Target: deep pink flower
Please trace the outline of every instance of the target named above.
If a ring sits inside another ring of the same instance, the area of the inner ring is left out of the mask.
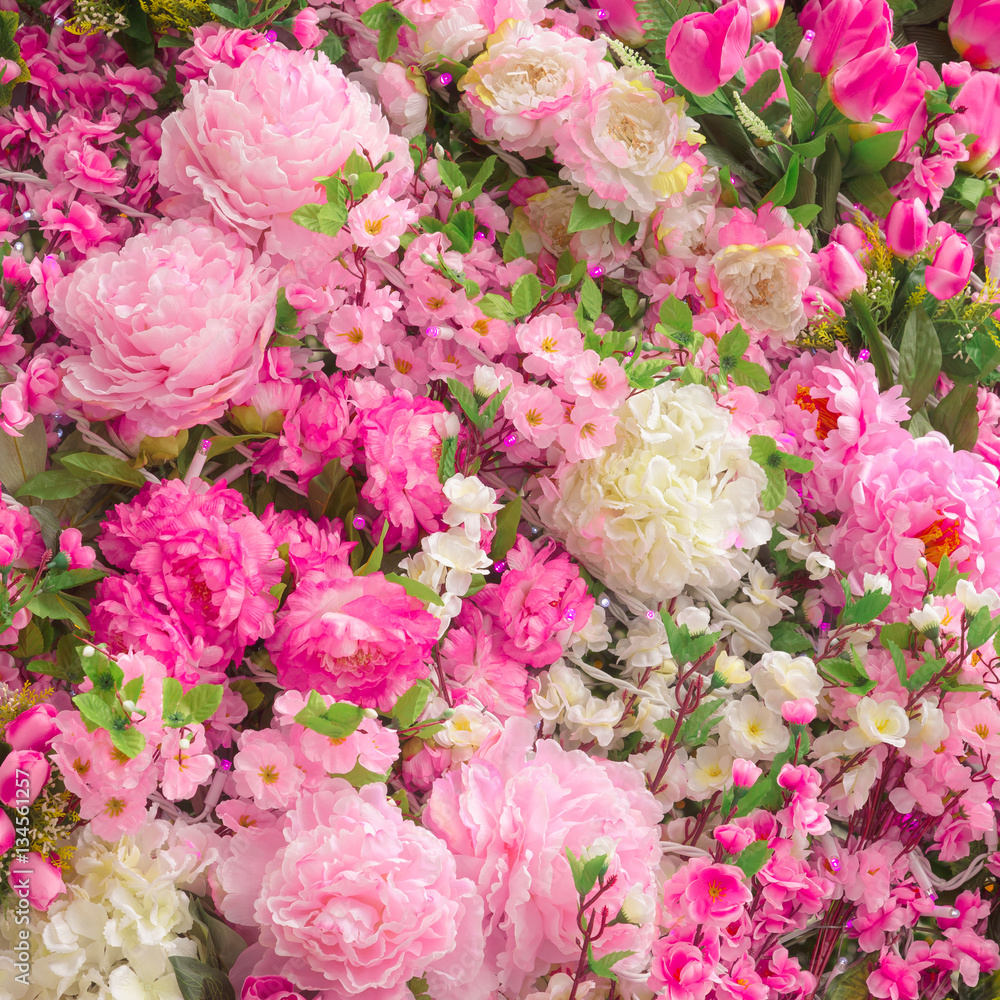
[[[695,923],[721,926],[738,918],[752,897],[741,870],[731,865],[712,863],[710,858],[701,857],[692,859],[668,881],[665,890],[665,905],[671,912],[684,913]]]
[[[681,85],[697,95],[708,95],[730,80],[740,68],[749,47],[751,36],[751,16],[746,3],[741,0],[731,0],[711,12],[698,12],[685,15],[674,23],[666,42],[665,54],[673,75]]]
[[[287,600],[273,636],[267,642],[281,686],[302,691],[313,690],[387,712],[395,702],[417,679],[427,676],[429,652],[439,636],[439,621],[427,612],[422,602],[378,572],[356,577],[343,570],[337,575],[302,580]]]
[[[653,960],[647,985],[665,1000],[703,1000],[718,980],[713,965],[707,961],[703,948],[690,942],[662,938],[653,945]]]
[[[948,31],[952,44],[961,57],[977,69],[995,69],[1000,67],[1000,4],[995,0],[956,0],[951,6],[948,22]]]
[[[54,720],[58,710],[50,703],[41,703],[25,710],[8,722],[3,732],[3,739],[15,750],[36,750],[47,751],[52,740],[59,730]]]
[[[33,908],[43,911],[47,910],[54,899],[66,892],[61,870],[37,852],[32,851],[9,866],[8,883],[16,896],[26,898]]]

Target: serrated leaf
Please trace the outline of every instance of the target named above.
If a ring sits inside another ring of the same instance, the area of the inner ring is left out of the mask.
[[[396,721],[400,729],[407,729],[415,724],[420,717],[433,691],[433,686],[428,679],[420,679],[400,696],[392,710],[392,716]]]
[[[683,742],[690,744],[702,744],[711,730],[721,717],[724,706],[724,700],[719,697],[702,701],[684,720],[680,736]]]
[[[496,515],[496,529],[491,545],[490,556],[493,561],[502,560],[510,549],[516,542],[522,507],[522,498],[516,494],[512,499],[507,502]]]
[[[485,316],[510,322],[516,321],[520,315],[508,299],[494,293],[487,293],[475,304]]]
[[[892,597],[880,590],[875,592],[864,595],[856,601],[847,605],[841,614],[841,621],[846,624],[868,624],[880,615],[888,606]]]
[[[121,694],[123,699],[135,703],[140,699],[144,684],[144,679],[140,676],[126,683],[122,688]]]
[[[472,391],[466,386],[457,380],[449,377],[446,381],[452,395],[458,403],[470,421],[477,426],[481,426],[481,420],[479,406]]]
[[[435,162],[441,179],[453,195],[456,190],[464,189],[466,183],[465,178],[459,166],[452,161],[442,158],[438,158]]]
[[[193,958],[182,956],[169,956],[169,961],[173,969],[183,1000],[236,1000],[236,994],[227,974]]]
[[[511,303],[518,316],[526,316],[541,302],[541,284],[535,272],[528,272],[517,279],[514,283],[511,290]]]
[[[78,605],[62,594],[58,593],[38,594],[29,601],[27,608],[33,614],[41,618],[71,621],[77,628],[86,633],[90,634],[90,628],[86,617]]]
[[[146,745],[146,738],[140,731],[133,726],[120,730],[113,727],[108,730],[113,746],[130,759],[134,759],[142,752]]]
[[[786,620],[778,623],[770,629],[770,649],[785,652],[794,655],[801,652],[807,652],[811,655],[814,651],[814,646],[810,638],[806,635],[791,622]]]
[[[608,868],[608,859],[606,855],[598,855],[585,860],[581,857],[577,857],[570,848],[566,847],[565,852],[578,894],[581,899],[588,895]]]
[[[663,359],[649,359],[631,365],[626,371],[629,383],[632,387],[643,390],[652,389],[656,383],[656,377],[668,366],[669,362]]]
[[[613,971],[613,966],[623,959],[636,953],[630,950],[619,950],[610,952],[598,958],[594,954],[592,947],[588,942],[588,962],[591,972],[595,975],[614,981],[618,981]]]
[[[442,440],[441,447],[441,454],[439,462],[438,476],[439,480],[442,484],[455,475],[456,468],[455,466],[457,451],[458,437],[447,437]]]
[[[201,684],[194,687],[182,695],[178,703],[178,709],[188,715],[193,723],[203,723],[215,713],[221,704],[223,693],[223,685],[213,684]]]
[[[766,370],[760,365],[741,358],[736,364],[731,374],[732,379],[737,385],[751,387],[755,392],[764,393],[770,388],[770,380]]]
[[[591,320],[598,319],[603,309],[603,296],[600,289],[590,276],[586,275],[583,279],[580,290],[580,303],[586,316]]]
[[[411,596],[425,603],[431,603],[442,607],[444,602],[439,594],[426,584],[403,575],[387,572],[384,576],[386,580],[395,583],[400,586]]]
[[[595,229],[612,224],[614,219],[610,212],[603,208],[593,208],[590,204],[586,195],[580,194],[576,199],[572,208],[567,229],[568,234]]]
[[[503,257],[504,263],[509,263],[526,255],[523,239],[517,230],[513,230],[505,241],[503,248]]]
[[[43,578],[41,586],[43,591],[60,591],[79,586],[102,579],[107,575],[103,570],[92,568],[81,568],[62,572],[50,573]]]
[[[766,840],[757,840],[750,844],[734,858],[733,863],[742,870],[745,876],[750,878],[757,874],[774,854],[774,850],[769,847]]]
[[[661,303],[659,310],[659,322],[670,330],[683,331],[691,331],[693,327],[693,317],[691,309],[686,303],[672,295]]]
[[[115,717],[110,706],[97,694],[92,691],[74,696],[72,700],[82,716],[96,726],[108,730],[112,728]]]

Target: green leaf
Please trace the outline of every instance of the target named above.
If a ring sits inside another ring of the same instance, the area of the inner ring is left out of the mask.
[[[632,387],[642,390],[652,389],[656,383],[656,378],[670,363],[665,359],[650,359],[644,361],[640,361],[629,366],[626,372],[629,382]]]
[[[179,701],[183,694],[183,687],[177,680],[171,677],[166,677],[162,683],[162,691],[163,705],[162,712],[164,719],[176,712]]]
[[[297,723],[332,739],[343,739],[353,734],[357,729],[364,717],[363,709],[350,703],[336,702],[326,708],[324,701],[315,691],[311,691],[306,705],[293,719]]]
[[[101,481],[130,487],[141,488],[147,482],[142,475],[122,460],[101,454],[93,453],[58,454],[57,456],[62,465],[74,471],[78,470],[98,476]]]
[[[840,619],[843,624],[867,624],[876,618],[887,608],[891,600],[891,596],[880,590],[873,593],[869,593],[864,595],[856,601],[849,603],[841,613]]]
[[[724,357],[731,358],[734,363],[742,358],[749,345],[749,337],[744,330],[741,325],[737,324],[719,340],[717,349],[720,360]]]
[[[471,422],[477,426],[481,426],[479,406],[472,391],[466,386],[457,380],[449,377],[446,382],[451,393]]]
[[[260,441],[276,438],[277,434],[261,433],[226,436],[219,435],[208,438],[211,443],[208,458],[214,458],[230,451],[247,441]]]
[[[851,967],[831,980],[824,993],[824,1000],[869,1000],[870,994],[867,985],[867,978],[875,968],[867,959],[863,959],[860,963]]]
[[[968,631],[966,639],[968,649],[976,649],[988,642],[1000,628],[1000,616],[994,618],[988,607],[982,607],[974,614],[968,622]]]
[[[787,491],[787,483],[782,455],[773,438],[761,435],[750,435],[751,457],[764,471],[767,476],[767,483],[761,495],[761,501],[766,509],[776,509],[785,498]]]
[[[0,107],[6,106],[11,103],[14,88],[17,84],[28,82],[30,78],[30,71],[21,55],[19,47],[15,39],[15,35],[18,25],[18,15],[15,11],[3,10],[0,14],[0,57],[16,62],[20,68],[20,72],[15,78],[0,86]],[[2,481],[7,486],[6,480]]]
[[[576,197],[571,213],[567,229],[568,234],[590,230],[614,223],[614,218],[608,210],[603,208],[593,208],[585,195],[581,194]]]
[[[407,729],[414,725],[421,715],[433,691],[433,686],[428,679],[420,679],[400,696],[392,710],[392,715],[400,729]]]
[[[522,497],[516,494],[511,500],[506,503],[496,515],[496,530],[491,544],[490,557],[494,562],[503,559],[511,547],[515,544],[517,537],[517,529],[520,522],[522,506]]]
[[[91,568],[82,568],[49,574],[42,579],[41,589],[48,592],[65,590],[102,579],[107,575],[103,570]]]
[[[236,994],[227,974],[193,958],[182,956],[169,956],[169,961],[174,971],[183,1000],[236,1000]]]
[[[811,103],[793,85],[787,71],[783,68],[781,73],[792,114],[793,124],[797,138],[802,144],[811,136],[815,126],[815,114]],[[810,153],[809,156],[819,155],[819,153]]]
[[[243,677],[230,680],[230,687],[239,694],[247,706],[248,711],[253,712],[263,704],[264,696],[259,686],[248,678]]]
[[[659,311],[659,321],[664,327],[674,331],[685,331],[689,332],[693,330],[693,317],[691,309],[686,303],[672,295],[661,303]]]
[[[130,701],[137,703],[141,696],[144,684],[144,679],[140,676],[130,681],[123,686],[121,692],[123,700]]]
[[[332,459],[325,464],[320,473],[310,480],[307,493],[310,512],[315,520],[325,516],[335,516],[339,512],[345,512],[356,507],[356,489],[353,480],[345,470],[339,459]]]
[[[430,587],[423,583],[403,575],[392,573],[384,574],[385,579],[402,587],[411,596],[425,603],[431,603],[442,607],[444,602],[440,595]]]
[[[765,103],[773,96],[781,82],[781,75],[778,69],[767,69],[742,96],[744,103],[752,109],[760,111]]]
[[[944,555],[941,560],[934,575],[932,594],[938,596],[950,596],[954,594],[958,582],[968,578],[969,574],[958,571],[957,567],[951,566],[949,555]]]
[[[86,617],[78,606],[62,594],[53,593],[49,594],[39,594],[32,598],[27,605],[28,610],[37,617],[47,619],[69,620],[80,630],[89,634],[91,630]]]
[[[678,626],[667,611],[661,609],[660,616],[667,634],[672,658],[681,666],[697,661],[712,649],[722,633],[703,633],[696,635],[692,635],[687,625],[683,624]]]
[[[455,191],[464,189],[466,183],[465,178],[459,166],[452,161],[442,158],[435,159],[435,162],[441,179],[454,196]]]
[[[367,561],[355,572],[355,576],[365,576],[380,569],[382,560],[384,555],[384,540],[388,530],[388,520],[383,525],[379,540],[375,546]]]
[[[603,295],[596,282],[587,274],[582,281],[580,292],[580,303],[586,316],[591,320],[598,319],[603,309]]]
[[[775,851],[767,846],[767,840],[757,840],[750,844],[745,849],[735,856],[733,863],[743,871],[745,877],[751,878],[759,872],[773,855]]]
[[[868,208],[878,216],[885,217],[896,200],[889,190],[884,179],[877,173],[858,175],[847,179],[847,185],[850,196],[856,201]]]
[[[134,759],[142,752],[146,745],[146,737],[132,725],[124,729],[109,728],[109,733],[112,744],[128,758]]]
[[[386,781],[386,775],[373,772],[364,768],[359,762],[349,772],[337,776],[344,779],[355,788],[360,788],[367,784],[382,783]],[[433,728],[428,726],[426,730],[421,730],[421,735],[430,733]]]
[[[475,233],[475,216],[470,210],[463,210],[453,214],[443,229],[443,233],[449,238],[453,249],[461,253],[467,253],[473,245]]]
[[[731,374],[732,379],[737,385],[747,386],[760,393],[766,392],[770,387],[770,379],[764,367],[756,363],[741,359],[735,365]]]
[[[345,47],[340,37],[331,31],[326,33],[324,38],[315,51],[324,53],[329,59],[331,63],[336,64],[342,59],[345,53]]]
[[[613,972],[613,966],[623,959],[636,953],[630,950],[619,950],[610,952],[598,958],[594,954],[592,946],[588,941],[588,962],[590,970],[594,975],[617,982],[617,978]]]
[[[951,390],[930,414],[930,420],[933,427],[947,437],[956,450],[972,450],[978,438],[979,428],[977,408],[977,386],[973,384],[958,384]]]
[[[442,484],[455,475],[456,468],[455,466],[458,441],[458,437],[447,437],[442,440],[441,450],[441,454],[439,462],[438,477]]]
[[[719,697],[702,701],[684,720],[681,730],[680,737],[683,742],[689,744],[699,744],[703,743],[712,729],[722,716],[722,710],[724,706],[724,700]]]
[[[93,725],[110,731],[113,725],[115,717],[111,707],[97,694],[92,691],[74,696],[72,700],[82,716]]]
[[[598,855],[585,860],[581,857],[577,857],[570,848],[566,846],[565,851],[579,897],[582,899],[589,894],[608,869],[608,855]]]
[[[955,180],[947,191],[947,196],[969,210],[975,210],[989,191],[989,186],[985,179],[962,173],[957,173]]]
[[[843,169],[843,177],[848,178],[868,174],[876,174],[890,163],[899,150],[900,141],[905,133],[901,131],[890,131],[873,135],[853,143],[846,163]]]
[[[479,424],[480,428],[486,431],[490,430],[493,426],[499,409],[510,390],[513,387],[509,385],[496,394],[481,408],[479,418]]]
[[[297,310],[288,303],[284,287],[278,289],[276,308],[275,332],[281,335],[297,336],[300,332]]]
[[[827,135],[821,135],[804,142],[790,144],[788,148],[805,159],[812,159],[821,155],[825,150],[827,142]]]
[[[526,316],[538,305],[541,299],[541,286],[538,276],[533,272],[528,272],[517,279],[514,283],[511,290],[511,303],[518,316]]]
[[[785,652],[793,655],[804,652],[814,653],[814,646],[812,641],[798,628],[790,620],[783,620],[770,628],[770,649]]]
[[[523,239],[517,230],[513,230],[505,242],[503,248],[503,257],[504,263],[509,263],[526,255]]]
[[[188,715],[193,723],[201,723],[212,717],[221,704],[223,693],[223,685],[213,684],[200,684],[185,692],[179,700],[177,708]]]
[[[15,496],[32,496],[41,500],[50,499],[68,499],[76,496],[88,488],[102,483],[106,480],[99,476],[67,469],[53,469],[34,476],[15,491]]]
[[[475,304],[485,316],[511,322],[516,321],[519,317],[518,312],[508,299],[494,293],[487,293]]]
[[[822,206],[815,204],[808,204],[789,208],[788,210],[794,221],[802,228],[807,228],[816,218],[822,210]]]
[[[935,328],[922,305],[917,305],[907,318],[899,350],[899,378],[903,391],[903,395],[908,397],[910,413],[914,414],[923,407],[925,399],[937,383],[941,371],[942,355],[939,337]]]
[[[623,246],[629,242],[636,236],[639,226],[638,220],[633,220],[627,223],[623,223],[616,220],[614,224],[614,232],[616,240]]]
[[[797,154],[793,154],[790,160],[786,171],[776,184],[764,195],[760,202],[761,205],[769,202],[776,206],[783,206],[792,201],[798,186],[799,170],[802,158]]]
[[[937,674],[944,670],[948,663],[944,658],[936,658],[923,653],[923,659],[921,664],[917,669],[905,682],[906,690],[915,691],[927,684]]]

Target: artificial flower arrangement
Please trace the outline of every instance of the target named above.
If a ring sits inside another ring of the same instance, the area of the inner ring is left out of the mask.
[[[998,807],[1000,596],[1000,293],[994,269],[1000,242],[1000,5],[994,0],[805,0],[705,0],[309,0],[0,0],[0,215],[4,296],[0,313],[0,997],[134,1000],[866,1000],[994,1000],[1000,983]]]

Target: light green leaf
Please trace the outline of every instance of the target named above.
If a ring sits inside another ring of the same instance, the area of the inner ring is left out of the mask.
[[[511,290],[511,303],[518,316],[526,316],[538,305],[541,299],[541,284],[535,272],[528,272],[517,279],[514,283]]]
[[[391,573],[384,574],[385,579],[400,586],[411,596],[425,603],[431,603],[442,607],[444,602],[440,595],[429,586],[421,582],[399,574]]]
[[[144,486],[147,480],[140,473],[122,460],[98,453],[77,453],[73,454],[56,455],[63,466],[74,471],[78,470],[98,476],[105,482],[137,488]]]
[[[576,197],[571,213],[567,230],[570,234],[602,227],[614,223],[614,218],[608,210],[603,208],[593,208],[585,195],[581,194]]]

